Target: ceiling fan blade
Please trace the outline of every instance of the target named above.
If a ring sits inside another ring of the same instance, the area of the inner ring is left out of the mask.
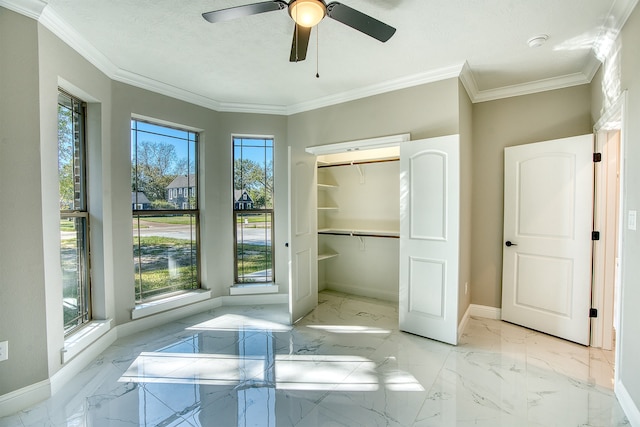
[[[304,60],[306,57],[307,50],[311,31],[311,27],[303,27],[296,24],[294,31],[291,51],[290,58],[290,62],[298,62]]]
[[[392,37],[396,29],[374,18],[338,2],[333,2],[327,5],[327,16],[370,36],[384,43]]]
[[[215,11],[207,12],[202,14],[203,18],[211,23],[223,22],[247,16],[273,11],[285,9],[289,6],[285,1],[279,0],[272,0],[274,1],[263,2],[228,8]]]

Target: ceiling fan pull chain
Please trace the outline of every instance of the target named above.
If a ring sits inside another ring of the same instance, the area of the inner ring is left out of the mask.
[[[319,75],[319,25],[317,25],[316,28],[317,43],[316,52],[316,77],[317,78],[321,77]]]
[[[298,36],[299,32],[298,25],[297,20],[298,22],[298,10],[296,9],[295,29],[295,33],[296,41],[295,46],[296,44],[296,49],[295,53],[296,57],[296,62],[298,62],[299,58],[298,54],[299,52],[299,40]]]

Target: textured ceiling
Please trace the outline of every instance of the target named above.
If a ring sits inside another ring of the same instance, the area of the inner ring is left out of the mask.
[[[306,62],[292,63],[288,60],[294,24],[285,9],[211,25],[200,16],[204,12],[250,3],[259,0],[48,0],[42,14],[50,28],[64,29],[66,41],[81,45],[85,52],[96,52],[103,63],[108,63],[112,74],[123,80],[199,98],[220,105],[249,105],[295,110],[297,106],[369,92],[387,87],[407,85],[435,76],[458,72],[466,61],[473,77],[467,80],[478,94],[489,93],[538,82],[573,84],[589,81],[597,66],[594,49],[615,34],[636,0],[341,0],[345,4],[398,28],[396,34],[385,44],[326,17],[312,33]],[[548,42],[539,48],[527,47],[527,39],[541,33],[549,35]],[[321,78],[315,77],[317,66]]]

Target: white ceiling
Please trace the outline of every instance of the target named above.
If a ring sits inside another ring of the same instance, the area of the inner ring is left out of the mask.
[[[598,66],[597,55],[615,36],[638,0],[340,0],[345,4],[397,28],[395,35],[386,43],[382,43],[327,17],[319,24],[319,52],[316,39],[317,29],[313,29],[306,62],[292,63],[288,61],[294,25],[285,9],[211,25],[200,16],[203,12],[252,3],[260,0],[0,0],[0,4],[18,11],[31,10],[31,14],[112,78],[224,111],[254,111],[287,114],[390,90],[463,74],[463,81],[474,101],[478,101],[589,82]],[[547,43],[537,48],[529,48],[526,40],[541,33],[549,35]],[[319,66],[320,78],[314,77]]]

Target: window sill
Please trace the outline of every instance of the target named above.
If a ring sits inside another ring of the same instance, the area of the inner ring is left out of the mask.
[[[63,364],[65,364],[91,345],[111,329],[111,319],[101,320],[92,321],[70,336],[64,341],[64,347],[61,352],[61,360]]]
[[[261,283],[259,284],[237,284],[229,288],[229,292],[231,296],[238,295],[249,295],[262,294],[279,293],[279,285],[272,283]]]
[[[211,298],[211,290],[198,290],[155,301],[141,304],[139,304],[131,311],[131,319],[134,320],[153,315],[162,312],[199,302],[204,301]]]

